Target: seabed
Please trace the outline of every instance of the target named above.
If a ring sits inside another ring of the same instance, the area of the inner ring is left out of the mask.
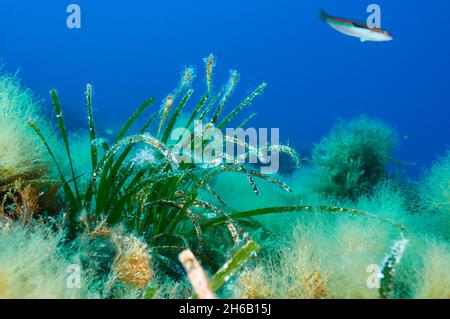
[[[173,141],[173,132],[180,127],[193,135],[194,123],[200,121],[223,131],[228,127],[248,127],[267,84],[263,83],[236,106],[228,103],[239,82],[238,71],[231,71],[229,81],[216,90],[213,81],[215,57],[210,54],[205,60],[205,89],[196,102],[192,83],[197,75],[192,67],[184,70],[176,88],[164,98],[148,98],[116,133],[98,134],[92,86],[87,84],[85,109],[88,119],[85,130],[75,132],[68,129],[56,89],[49,92],[55,114],[54,120],[43,116],[42,107],[31,91],[23,87],[15,76],[2,74],[0,80],[0,298],[268,298],[322,299],[341,298],[387,299],[392,298],[450,298],[450,152],[440,155],[419,180],[411,180],[401,173],[407,163],[393,156],[401,140],[391,124],[365,116],[339,122],[315,145],[310,154],[298,154],[290,145],[270,144],[265,151],[283,153],[278,174],[262,174],[260,165],[233,160],[206,165],[179,161],[171,151],[178,142],[188,146],[195,142],[181,137]],[[246,149],[245,157],[259,154],[244,140],[223,134],[223,141]],[[212,140],[201,140],[203,148]]]

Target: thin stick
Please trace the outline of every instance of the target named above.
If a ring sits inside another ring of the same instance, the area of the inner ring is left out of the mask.
[[[194,255],[191,250],[185,250],[179,254],[179,260],[183,265],[187,273],[188,278],[198,298],[203,299],[217,299],[216,295],[213,292],[207,276],[204,270],[199,263]]]

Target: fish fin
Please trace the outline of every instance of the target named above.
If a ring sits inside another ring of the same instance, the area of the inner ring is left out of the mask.
[[[329,16],[322,8],[319,15],[319,17],[322,21],[326,21]]]

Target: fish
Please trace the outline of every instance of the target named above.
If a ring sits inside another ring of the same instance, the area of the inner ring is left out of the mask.
[[[393,36],[388,32],[380,28],[374,27],[370,27],[365,23],[364,23],[349,19],[336,17],[328,15],[324,10],[321,10],[320,15],[321,20],[325,22],[338,31],[349,36],[355,37],[359,38],[361,42],[370,41],[380,42],[389,41],[393,41]]]

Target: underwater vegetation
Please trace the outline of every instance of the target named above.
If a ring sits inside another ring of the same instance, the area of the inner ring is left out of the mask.
[[[324,193],[345,198],[355,198],[364,193],[369,191],[384,179],[388,177],[388,170],[387,166],[393,159],[393,153],[398,142],[396,132],[389,126],[381,121],[369,119],[366,115],[347,122],[343,121],[337,124],[328,136],[315,146],[312,158],[314,165],[318,168],[317,172],[319,183],[318,188]]]
[[[47,139],[48,143],[54,147],[58,144],[53,128],[45,118],[37,98],[28,90],[21,87],[17,76],[4,75],[0,77],[0,123],[1,128],[0,141],[0,195],[0,214],[18,219],[29,220],[36,211],[48,211],[55,212],[59,210],[59,202],[56,196],[57,186],[54,179],[57,176],[49,155],[42,147],[42,143],[27,123],[28,117],[33,117],[42,129],[41,134]]]
[[[81,289],[67,289],[67,268],[73,261],[66,258],[60,249],[62,238],[60,233],[55,232],[49,228],[42,225],[30,226],[26,228],[18,224],[2,224],[0,230],[0,298],[92,298],[97,297],[88,290],[90,285],[88,276],[83,278]]]
[[[0,139],[0,187],[4,188],[18,177],[29,180],[45,176],[51,168],[49,158],[46,153],[42,148],[39,140],[26,123],[29,115],[33,117],[42,125],[42,133],[50,140],[52,132],[41,116],[39,106],[30,91],[22,89],[18,81],[12,76],[2,76],[0,79],[0,97],[1,109],[0,124],[2,129]]]
[[[439,158],[429,170],[423,182],[422,193],[423,200],[427,206],[432,208],[436,212],[443,214],[450,218],[450,150],[445,155]]]
[[[67,128],[57,90],[49,92],[56,119],[52,121],[42,116],[40,102],[13,77],[4,74],[0,79],[0,298],[303,298],[314,299],[339,298],[450,298],[449,276],[446,271],[450,265],[449,239],[444,227],[436,228],[436,223],[448,223],[450,162],[448,154],[436,162],[419,184],[417,193],[409,191],[410,184],[397,181],[389,168],[398,139],[395,130],[387,124],[364,116],[337,124],[330,134],[315,146],[310,161],[287,176],[263,174],[253,165],[235,161],[213,164],[183,162],[171,151],[178,145],[195,143],[191,138],[172,138],[177,127],[185,128],[193,137],[197,119],[207,123],[203,130],[213,127],[223,130],[231,123],[241,128],[253,118],[254,112],[243,121],[236,120],[266,88],[266,82],[259,85],[235,107],[228,107],[229,101],[239,82],[239,74],[232,69],[228,82],[216,90],[213,80],[216,61],[212,54],[205,59],[205,91],[193,104],[195,71],[191,66],[185,69],[176,88],[154,108],[156,98],[149,98],[127,119],[115,136],[102,136],[97,130],[92,85],[86,87],[87,127],[74,133]],[[285,145],[270,145],[267,150],[284,152],[296,165],[300,162],[295,150]],[[245,148],[247,157],[256,152],[245,141],[223,134],[224,141]],[[411,195],[420,204],[411,209]],[[202,147],[213,142],[202,140]]]

